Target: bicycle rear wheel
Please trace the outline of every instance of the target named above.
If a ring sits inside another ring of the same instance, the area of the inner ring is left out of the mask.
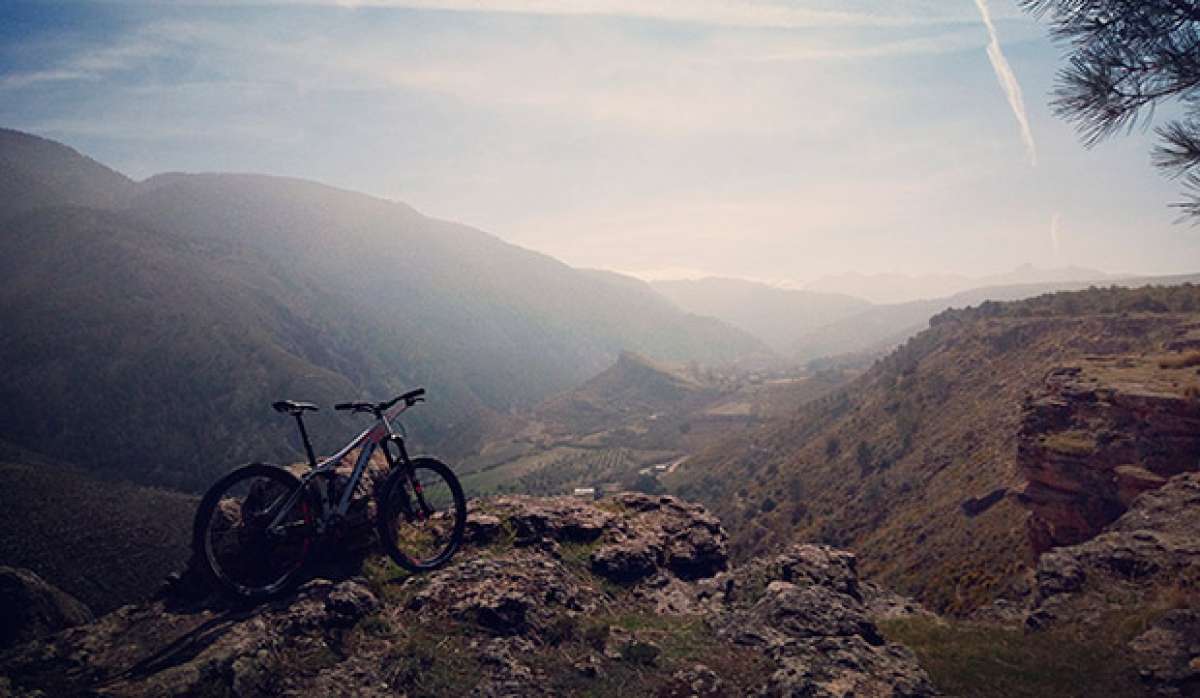
[[[301,491],[301,481],[283,468],[265,464],[252,464],[238,469],[221,479],[205,494],[196,513],[193,535],[193,553],[212,583],[219,589],[233,596],[248,600],[264,599],[287,590],[296,582],[315,538],[315,517],[320,505],[313,491]]]
[[[381,544],[396,563],[409,571],[418,572],[437,568],[447,563],[461,544],[466,524],[466,503],[460,483],[447,465],[433,458],[418,458],[410,461],[416,487],[411,483],[403,465],[399,465],[384,484],[379,500],[377,523]]]

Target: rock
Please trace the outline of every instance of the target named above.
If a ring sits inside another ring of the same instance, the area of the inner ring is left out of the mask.
[[[627,642],[621,647],[620,658],[626,662],[646,666],[655,666],[662,651],[658,645],[652,642],[633,639]]]
[[[497,516],[470,509],[468,514],[464,532],[464,542],[482,546],[488,545],[496,541],[501,533],[501,519]]]
[[[1084,624],[1098,621],[1113,612],[1154,603],[1165,594],[1173,593],[1182,581],[1200,578],[1200,483],[1200,473],[1188,473],[1171,478],[1162,488],[1141,494],[1124,515],[1091,540],[1077,545],[1056,548],[1042,555],[1036,570],[1033,603],[1026,622],[1031,629],[1042,629],[1061,623]]]
[[[776,557],[755,561],[720,578],[706,589],[719,639],[758,648],[778,666],[764,689],[764,696],[848,696],[853,695],[928,696],[936,693],[912,653],[901,646],[886,642],[869,616],[857,577],[854,555],[823,546],[799,545]]]
[[[640,539],[631,539],[610,544],[592,553],[590,559],[592,572],[616,582],[626,584],[632,583],[650,576],[658,569],[660,550],[655,548],[650,542]]]
[[[728,562],[727,536],[718,519],[701,507],[670,496],[654,496],[637,493],[620,493],[604,501],[620,513],[571,497],[537,498],[517,496],[504,496],[491,499],[484,505],[475,504],[468,518],[467,539],[479,545],[496,540],[504,526],[511,530],[516,546],[537,546],[549,551],[562,544],[587,544],[595,546],[588,557],[592,572],[620,584],[633,585],[661,573],[686,580],[708,577],[725,568]]]
[[[1008,599],[1001,598],[977,609],[970,614],[969,618],[971,622],[988,625],[1009,628],[1019,628],[1026,623],[1029,611],[1027,603]]]
[[[366,616],[378,610],[380,604],[378,600],[370,590],[359,581],[353,580],[346,580],[334,586],[325,598],[325,608],[330,619],[339,624],[346,625],[351,625]]]
[[[1163,365],[1157,357],[1124,356],[1089,359],[1076,366],[1057,369],[1048,373],[1041,392],[1026,398],[1018,437],[1017,462],[1028,482],[1017,499],[1032,512],[1028,521],[1029,541],[1035,555],[1055,547],[1087,542],[1122,515],[1139,495],[1163,486],[1173,475],[1200,470],[1200,402],[1190,394],[1200,383],[1196,376]]]
[[[599,596],[596,591],[577,582],[557,560],[552,560],[529,550],[513,550],[500,559],[480,558],[462,561],[431,577],[408,603],[408,609],[425,613],[443,613],[457,620],[475,624],[495,635],[523,635],[541,644],[551,632],[554,621],[563,613],[575,614],[595,609]],[[409,581],[415,585],[425,580]]]
[[[1168,612],[1148,629],[1129,643],[1143,680],[1151,686],[1159,696],[1194,696],[1200,688],[1200,611],[1193,609],[1180,609]]]
[[[517,544],[529,545],[545,538],[561,542],[591,542],[599,538],[605,529],[614,525],[616,518],[612,513],[573,497],[538,498],[521,496],[502,496],[489,499],[484,509],[477,502],[470,508],[479,512],[475,516],[475,527],[483,531],[498,531],[501,518],[512,529]],[[470,515],[468,521],[469,528],[472,521]]]
[[[961,507],[964,514],[969,517],[974,517],[986,511],[996,504],[1003,500],[1008,493],[1008,488],[1002,487],[996,489],[981,497],[972,497],[962,502]]]
[[[872,620],[878,621],[917,617],[936,618],[935,614],[913,599],[901,595],[872,582],[861,582],[858,587],[868,614]]]
[[[89,608],[72,596],[47,583],[29,569],[0,566],[0,649],[4,649],[55,633],[65,628],[92,622],[94,618]]]
[[[672,677],[672,682],[678,687],[672,695],[679,695],[691,698],[702,698],[710,696],[721,696],[727,694],[726,683],[713,671],[703,664],[698,663],[679,670]]]
[[[643,691],[680,695],[930,696],[933,690],[910,652],[884,641],[872,619],[872,607],[917,613],[914,603],[858,580],[855,555],[823,546],[797,546],[782,554],[728,570],[725,532],[704,508],[673,498],[628,493],[595,503],[568,498],[501,497],[471,503],[470,543],[444,568],[395,581],[339,576],[311,579],[290,595],[253,607],[228,608],[215,598],[180,605],[172,593],[0,654],[0,691],[6,695],[288,695],[363,696],[410,695],[535,696],[575,692],[595,681],[619,680],[631,695]]]
[[[577,661],[573,664],[573,668],[582,676],[586,678],[593,679],[598,678],[603,675],[603,669],[601,661],[591,654],[589,654],[585,657]]]

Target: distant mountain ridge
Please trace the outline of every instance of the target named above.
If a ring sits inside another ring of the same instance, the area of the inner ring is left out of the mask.
[[[849,295],[778,288],[759,283],[736,279],[712,277],[694,280],[655,281],[650,286],[687,312],[713,316],[751,333],[780,354],[785,354],[804,336],[815,328],[850,317],[871,307],[868,301]]]
[[[302,180],[254,175],[160,175],[139,184],[55,142],[13,131],[0,132],[0,268],[7,282],[0,290],[0,364],[0,439],[77,464],[119,472],[141,481],[197,488],[215,474],[250,458],[297,458],[296,445],[287,446],[291,426],[268,409],[270,400],[285,396],[329,402],[360,397],[381,398],[421,383],[430,389],[430,403],[413,417],[417,440],[449,454],[470,451],[489,416],[548,397],[601,371],[625,348],[666,360],[732,362],[768,352],[755,338],[718,321],[682,313],[637,280],[589,274],[466,226],[428,218],[407,206]],[[320,446],[354,428],[359,422],[322,412],[312,425]]]
[[[1082,290],[1097,284],[1088,280],[1062,282],[1025,284],[976,288],[943,298],[873,306],[862,312],[817,328],[805,334],[790,347],[786,354],[800,361],[847,354],[882,354],[900,345],[926,328],[931,318],[948,309],[963,308],[989,301],[1005,302],[1022,300],[1053,292]],[[1200,281],[1200,274],[1190,275],[1140,277],[1113,277],[1102,284],[1129,287],[1151,284],[1177,284]]]
[[[1101,282],[1118,276],[1098,270],[1075,266],[1056,268],[1039,268],[1027,263],[1007,272],[976,277],[959,274],[938,274],[912,275],[895,273],[885,274],[863,274],[855,272],[826,276],[804,285],[807,290],[834,293],[846,293],[862,297],[876,303],[891,304],[940,298],[983,287],[1091,281]]]

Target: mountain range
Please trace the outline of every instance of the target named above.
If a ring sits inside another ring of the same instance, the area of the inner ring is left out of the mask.
[[[294,459],[299,453],[290,422],[269,411],[269,402],[285,397],[319,402],[388,397],[417,384],[430,388],[430,401],[413,420],[417,442],[451,455],[470,451],[488,418],[578,384],[608,366],[625,348],[665,360],[725,363],[768,354],[762,342],[717,320],[684,313],[636,279],[578,270],[473,228],[424,216],[408,206],[303,180],[243,174],[163,174],[138,183],[58,143],[9,129],[0,131],[0,293],[0,364],[0,440],[82,466],[119,473],[142,482],[198,489],[230,466],[255,458]],[[362,425],[322,412],[310,424],[320,447]]]
[[[693,280],[671,280],[650,282],[654,289],[686,311],[720,318],[753,334],[781,355],[787,355],[800,340],[816,328],[855,316],[872,307],[872,303],[852,295],[779,288],[746,280],[713,277]]]
[[[740,279],[711,278],[651,282],[654,289],[688,312],[715,317],[755,335],[769,345],[782,363],[803,364],[817,359],[834,358],[872,359],[883,355],[926,328],[931,318],[948,309],[969,307],[987,301],[1016,301],[1047,293],[1085,289],[1098,284],[1133,287],[1149,284],[1175,284],[1200,281],[1200,275],[1152,276],[1118,276],[1076,267],[1040,270],[1027,265],[1008,273],[975,279],[975,283],[1005,282],[1009,283],[974,287],[953,294],[918,300],[873,303],[854,295],[782,288]],[[870,283],[860,288],[851,284],[847,288],[869,291]],[[869,279],[862,275],[846,275],[844,279]],[[970,281],[969,277],[953,276],[957,283]]]
[[[1026,263],[1008,272],[974,277],[961,274],[936,274],[914,275],[896,273],[866,274],[853,272],[824,276],[805,285],[803,289],[814,292],[852,294],[876,303],[901,303],[945,297],[983,287],[1008,286],[1086,281],[1101,283],[1116,276],[1099,270],[1075,266],[1045,269]]]

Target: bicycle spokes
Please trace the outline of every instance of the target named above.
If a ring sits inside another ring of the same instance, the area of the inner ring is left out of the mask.
[[[417,564],[422,564],[439,556],[453,543],[455,531],[455,500],[449,485],[437,472],[422,468],[415,468],[411,476],[398,480],[391,494],[391,500],[387,509],[390,520],[385,522],[387,533],[392,543]]]
[[[297,491],[286,482],[263,477],[251,477],[234,483],[224,492],[209,521],[206,545],[215,571],[229,583],[237,587],[250,590],[271,589],[293,572],[303,563],[311,543],[313,527],[313,515],[305,499],[294,496]]]

